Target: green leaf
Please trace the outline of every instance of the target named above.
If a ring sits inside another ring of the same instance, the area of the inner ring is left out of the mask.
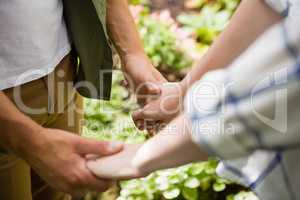
[[[187,179],[184,184],[184,186],[188,188],[193,188],[191,189],[196,188],[200,186],[200,182],[197,178],[193,177],[192,177],[188,179]]]
[[[169,199],[173,199],[177,198],[180,194],[180,190],[178,188],[174,188],[163,192],[163,194],[164,198]]]
[[[127,189],[122,189],[124,190],[121,190],[120,194],[122,197],[126,197],[130,195],[132,193],[131,190]]]
[[[222,183],[214,183],[213,186],[213,190],[216,192],[220,192],[225,190],[226,188],[226,184]]]
[[[211,186],[211,177],[207,176],[201,179],[201,186],[200,186],[203,191],[207,191]]]
[[[243,191],[235,195],[234,196],[233,200],[259,200],[258,197],[257,198],[253,192],[247,192]]]
[[[204,171],[205,165],[202,163],[198,163],[191,165],[192,166],[188,169],[188,173],[193,176],[195,176],[199,174]]]
[[[184,187],[182,191],[183,197],[187,200],[198,200],[198,193],[197,189],[194,188],[194,189]]]

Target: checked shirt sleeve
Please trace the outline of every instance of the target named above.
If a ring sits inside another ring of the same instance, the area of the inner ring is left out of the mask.
[[[290,1],[288,0],[265,0],[266,3],[273,9],[279,13],[281,13],[282,16],[287,16],[289,12],[290,5]]]
[[[212,156],[216,156],[224,160],[239,158],[245,156],[251,155],[255,150],[278,150],[300,146],[300,139],[299,135],[300,125],[299,121],[300,111],[300,81],[299,83],[300,71],[299,53],[300,45],[300,34],[299,25],[285,23],[281,23],[269,30],[242,55],[226,70],[222,70],[211,72],[206,75],[190,89],[185,100],[185,111],[191,120],[192,128],[192,139]]]

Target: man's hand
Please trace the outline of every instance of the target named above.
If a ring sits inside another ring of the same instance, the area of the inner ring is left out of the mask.
[[[46,129],[42,128],[39,133],[36,134],[35,140],[24,148],[21,157],[26,160],[33,169],[49,184],[60,191],[68,193],[75,197],[82,197],[87,190],[103,191],[108,188],[110,183],[107,181],[101,180],[95,177],[86,167],[86,156],[89,155],[106,156],[117,152],[122,149],[122,145],[119,143],[102,142],[84,138],[64,131],[52,129]]]
[[[106,20],[107,18],[107,27],[108,33],[121,59],[122,65],[122,69],[129,84],[134,90],[138,96],[137,97],[139,104],[142,105],[147,101],[147,97],[144,95],[158,95],[160,92],[153,84],[166,81],[160,73],[154,68],[149,59],[145,54],[142,42],[140,39],[138,31],[136,29],[135,23],[133,18],[128,7],[128,0],[111,0],[107,2],[107,11],[108,9]]]
[[[160,95],[161,91],[160,87],[158,85],[166,82],[166,80],[161,74],[151,63],[149,59],[146,55],[143,54],[139,55],[126,55],[122,60],[122,68],[126,79],[130,87],[135,91],[139,105],[143,106],[151,99]]]
[[[181,83],[166,83],[159,86],[161,90],[161,95],[157,98],[150,101],[142,108],[134,112],[132,116],[135,123],[138,128],[142,130],[146,129],[150,132],[156,131],[161,128],[172,120],[181,112],[183,108],[183,104],[184,92]]]
[[[68,132],[60,130],[43,128],[31,119],[20,112],[6,96],[3,92],[0,91],[0,146],[13,153],[17,156],[24,160],[50,185],[60,191],[69,193],[76,197],[80,197],[88,189],[102,191],[107,188],[109,182],[97,179],[92,174],[86,167],[86,157],[89,155],[104,156],[119,152],[123,146],[118,143],[101,142],[89,139],[86,139]]]

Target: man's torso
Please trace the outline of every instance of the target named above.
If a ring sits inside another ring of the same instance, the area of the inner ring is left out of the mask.
[[[70,50],[70,45],[64,20],[63,19],[63,8],[61,0],[54,0],[46,1],[32,0],[28,1],[20,0],[4,0],[0,2],[0,45],[0,88],[1,90],[25,83],[49,74],[54,68]]]

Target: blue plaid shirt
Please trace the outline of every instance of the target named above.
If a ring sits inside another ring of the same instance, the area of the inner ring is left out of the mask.
[[[300,200],[300,194],[300,58],[300,0],[264,0],[267,4],[285,17],[280,23],[275,25],[267,31],[253,44],[233,63],[224,70],[219,70],[208,73],[189,90],[185,102],[185,111],[192,121],[192,139],[211,155],[218,157],[221,161],[217,169],[218,175],[238,182],[253,189],[262,200]]]

